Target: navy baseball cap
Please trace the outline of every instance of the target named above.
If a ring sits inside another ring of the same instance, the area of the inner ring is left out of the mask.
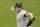
[[[22,3],[18,2],[16,4],[16,8],[17,6],[22,7]]]

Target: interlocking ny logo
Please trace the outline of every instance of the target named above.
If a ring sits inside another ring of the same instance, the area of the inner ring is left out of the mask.
[[[20,3],[17,4],[20,5]]]

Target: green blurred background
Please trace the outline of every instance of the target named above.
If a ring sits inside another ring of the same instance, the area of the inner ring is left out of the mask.
[[[14,12],[10,10],[12,6],[13,7],[14,7],[16,3],[17,2],[21,2],[23,6],[23,9],[27,11],[27,12],[31,12],[35,17],[35,20],[31,26],[32,27],[40,27],[40,0],[0,0],[0,27],[17,27],[16,18],[16,16],[17,12]]]

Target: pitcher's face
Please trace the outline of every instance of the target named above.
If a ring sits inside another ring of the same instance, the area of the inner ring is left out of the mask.
[[[20,7],[16,7],[16,11],[19,12],[23,9]]]

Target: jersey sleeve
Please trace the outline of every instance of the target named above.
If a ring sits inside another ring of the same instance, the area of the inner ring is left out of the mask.
[[[28,13],[25,11],[24,10],[23,15],[25,18],[26,16],[25,15]]]

